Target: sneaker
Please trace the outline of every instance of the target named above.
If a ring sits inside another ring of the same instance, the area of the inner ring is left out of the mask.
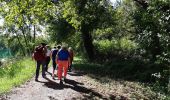
[[[35,81],[38,82],[38,79],[36,77]]]
[[[61,79],[60,81],[60,85],[63,85],[63,83]]]
[[[44,78],[46,78],[46,75],[41,76]]]
[[[66,84],[67,80],[66,77],[64,77],[64,81]]]

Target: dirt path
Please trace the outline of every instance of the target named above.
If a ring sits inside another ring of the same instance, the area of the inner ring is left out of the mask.
[[[133,100],[152,100],[155,94],[149,89],[148,88],[144,88],[139,84],[136,82],[130,82],[122,80],[110,80],[107,78],[99,78],[84,74],[85,73],[76,72],[72,71],[74,72],[69,72],[67,78],[67,82],[62,85],[59,84],[59,80],[53,80],[51,76],[51,73],[47,73],[47,78],[45,79],[40,76],[39,78],[39,82],[35,82],[33,77],[30,81],[29,81],[19,87],[15,88],[8,94],[6,94],[0,97],[0,100],[83,100]],[[50,68],[48,72],[52,72],[52,68]],[[153,94],[153,96],[151,95],[149,94]]]
[[[68,78],[67,82],[62,85],[59,84],[59,80],[53,80],[51,76],[51,73],[47,73],[47,78],[45,79],[41,77],[41,73],[39,77],[39,82],[34,81],[34,78],[33,78],[29,81],[19,87],[15,88],[8,94],[1,97],[0,96],[0,100],[69,100],[86,99],[90,97],[87,95],[91,95],[92,94],[98,97],[103,98],[99,93],[93,91],[89,86],[89,89],[87,85],[85,88],[85,86],[82,82],[82,80],[84,76],[83,74],[74,72],[69,72],[68,76],[66,77]],[[50,67],[49,72],[52,72],[52,68],[51,69]]]

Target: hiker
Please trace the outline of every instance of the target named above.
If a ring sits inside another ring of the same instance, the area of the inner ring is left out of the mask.
[[[46,57],[46,53],[47,51],[45,46],[46,44],[45,43],[41,43],[41,45],[37,46],[36,47],[32,56],[35,60],[36,62],[36,72],[35,81],[38,81],[38,79],[40,67],[42,64],[42,77],[45,78],[46,77],[45,72],[45,67],[46,61],[45,63]]]
[[[46,55],[46,62],[45,71],[48,72],[48,66],[50,62],[50,57],[51,53],[50,46],[48,45],[46,45],[47,50]]]
[[[69,56],[69,52],[68,52],[66,44],[63,44],[61,48],[58,52],[57,55],[56,62],[58,65],[58,72],[57,70],[58,74],[57,72],[58,76],[59,81],[60,79],[60,84],[63,84],[62,79],[62,74],[64,69],[64,81],[66,81],[66,77],[69,64],[69,60],[70,60]]]
[[[69,53],[70,59],[68,71],[70,71],[71,73],[72,69],[72,63],[74,55],[72,47],[69,47],[68,51]]]
[[[51,51],[52,60],[53,68],[52,77],[54,80],[54,76],[56,75],[54,75],[56,68],[56,56],[61,47],[59,44],[56,49],[56,47],[54,47]]]

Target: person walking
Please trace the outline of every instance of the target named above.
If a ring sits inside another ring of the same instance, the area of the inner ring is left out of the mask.
[[[46,62],[45,71],[48,72],[48,66],[50,62],[50,57],[51,53],[50,46],[48,45],[46,45],[47,50],[46,55]]]
[[[42,44],[36,47],[32,56],[36,62],[36,72],[35,81],[38,81],[40,67],[42,64],[42,77],[45,78],[46,77],[45,73],[45,69],[46,61],[45,62],[46,58],[46,54],[47,50],[45,46],[47,45],[44,43],[40,43]]]
[[[58,52],[57,55],[56,62],[58,65],[58,72],[57,70],[58,74],[57,72],[58,76],[59,81],[60,79],[60,84],[63,84],[62,79],[63,69],[64,71],[64,81],[66,81],[67,72],[69,64],[69,60],[70,60],[69,54],[66,44],[63,44],[61,48]]]
[[[59,44],[56,49],[56,47],[54,47],[51,51],[52,61],[53,69],[52,76],[53,80],[55,75],[54,74],[57,66],[56,65],[56,58],[57,54],[61,47]]]
[[[74,56],[74,53],[72,47],[69,47],[68,50],[70,58],[69,66],[68,71],[70,71],[71,73],[72,69],[72,64]]]

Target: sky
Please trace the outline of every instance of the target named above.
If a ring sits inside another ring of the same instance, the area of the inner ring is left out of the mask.
[[[113,3],[114,3],[118,0],[109,0]]]

